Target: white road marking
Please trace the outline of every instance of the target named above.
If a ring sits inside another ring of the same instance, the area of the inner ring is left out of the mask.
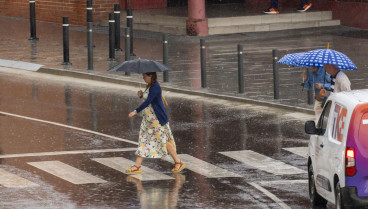
[[[239,175],[226,170],[206,162],[192,156],[185,154],[178,154],[179,158],[185,163],[186,169],[188,169],[207,177],[208,178],[215,178],[234,177],[243,177]],[[174,161],[169,157],[164,157],[166,158],[161,158],[174,164]]]
[[[304,157],[304,158],[308,158],[308,147],[294,147],[290,148],[283,148],[283,149],[298,155]]]
[[[14,68],[26,70],[33,71],[38,71],[43,65],[36,64],[27,62],[18,61],[10,60],[0,59],[0,66],[1,66],[9,68]]]
[[[222,154],[229,157],[244,163],[261,170],[277,175],[284,175],[299,174],[303,174],[307,172],[297,168],[279,161],[260,154],[250,150],[242,150],[244,151],[239,151],[219,152]]]
[[[35,153],[28,153],[16,154],[12,154],[0,155],[0,159],[9,158],[27,157],[42,156],[50,156],[61,155],[80,154],[88,154],[97,153],[116,152],[134,151],[138,148],[121,148],[119,149],[109,149],[89,150],[84,150],[64,151],[47,152]]]
[[[114,169],[119,171],[123,173],[129,168],[135,164],[135,162],[121,157],[114,157],[110,158],[93,158],[91,159],[106,166]],[[133,177],[141,180],[142,181],[168,180],[173,179],[175,179],[174,178],[144,166],[142,166],[142,174],[140,175],[130,175]]]
[[[67,125],[59,123],[48,121],[38,119],[20,115],[4,112],[0,111],[0,115],[1,114],[9,116],[16,117],[20,118],[34,121],[44,123],[58,126],[62,127],[76,130],[93,134],[105,137],[114,139],[116,140],[125,142],[133,144],[138,145],[138,142],[133,141],[105,134],[89,130],[72,126]]]
[[[280,185],[285,184],[289,185],[294,184],[307,184],[308,182],[308,180],[279,180],[275,181],[262,181],[258,182],[259,184],[264,185]]]
[[[273,194],[259,185],[253,182],[248,182],[248,184],[252,185],[254,187],[265,194],[267,196],[278,204],[284,209],[292,209],[287,205],[283,202],[283,201],[278,198]]]
[[[106,183],[107,181],[101,179],[90,174],[73,167],[59,161],[43,161],[39,162],[28,162],[28,164],[33,166],[39,169],[49,173],[62,179],[74,184],[79,184],[100,183]]]
[[[6,170],[0,168],[0,185],[1,185],[8,188],[17,188],[34,187],[38,187],[39,185],[23,178],[6,171]]]
[[[296,120],[306,121],[310,120],[314,120],[315,118],[315,116],[310,114],[295,112],[291,113],[284,114],[284,116],[289,118],[291,117],[295,119]]]

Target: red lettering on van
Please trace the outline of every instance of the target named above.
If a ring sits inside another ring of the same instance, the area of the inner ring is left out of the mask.
[[[342,142],[343,137],[343,133],[345,125],[345,121],[347,113],[347,109],[343,107],[341,108],[337,108],[341,110],[339,114],[338,115],[337,121],[336,124],[335,129],[338,135],[337,138],[338,141]]]

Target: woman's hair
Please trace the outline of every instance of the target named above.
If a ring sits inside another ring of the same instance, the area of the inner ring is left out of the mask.
[[[156,82],[157,82],[157,76],[156,72],[150,72],[148,73],[143,73],[147,75],[147,76],[151,76],[151,83],[147,84],[146,90],[147,89],[153,84]]]

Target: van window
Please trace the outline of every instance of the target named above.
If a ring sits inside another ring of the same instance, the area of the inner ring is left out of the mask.
[[[327,124],[330,112],[331,106],[331,101],[329,101],[325,106],[325,107],[321,115],[317,125],[318,128],[322,129],[322,130],[323,135],[327,127]]]

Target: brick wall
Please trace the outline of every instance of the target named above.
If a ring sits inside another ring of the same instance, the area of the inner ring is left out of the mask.
[[[108,14],[114,12],[114,4],[118,4],[119,2],[119,0],[93,0],[93,19],[94,23],[98,23],[102,21],[100,20],[108,20]]]
[[[120,0],[122,7],[122,9],[126,9],[126,6],[130,4],[130,8],[135,9],[142,9],[159,8],[163,8],[167,7],[167,0]]]
[[[329,10],[333,12],[333,19],[337,19],[341,20],[341,24],[345,26],[356,27],[366,29],[368,29],[368,3],[363,1],[362,2],[334,1],[318,0],[314,0],[314,8],[317,10]]]
[[[36,20],[51,22],[55,22],[62,23],[62,17],[69,17],[69,24],[86,25],[86,0],[36,0]],[[12,16],[25,18],[29,18],[29,0],[0,0],[0,15]],[[108,13],[113,12],[113,5],[119,3],[119,0],[93,0],[93,19],[94,23],[99,23],[101,20],[108,19]]]
[[[70,24],[82,25],[86,25],[86,0],[36,0],[36,18],[37,20],[62,23],[62,17],[69,17]],[[342,2],[322,0],[312,0],[313,5],[312,9],[317,10],[332,10],[334,19],[340,19],[343,25],[364,28],[368,28],[368,3],[352,2]],[[108,13],[113,12],[113,4],[121,3],[121,9],[125,9],[128,2],[133,10],[134,9],[163,8],[167,6],[167,0],[93,0],[93,18],[94,24],[99,24],[103,20],[108,20]],[[29,19],[29,0],[0,0],[0,15],[12,16],[25,18]],[[280,0],[280,4],[289,6],[298,7],[300,3],[299,1]],[[253,0],[256,2],[264,2],[267,0]]]

